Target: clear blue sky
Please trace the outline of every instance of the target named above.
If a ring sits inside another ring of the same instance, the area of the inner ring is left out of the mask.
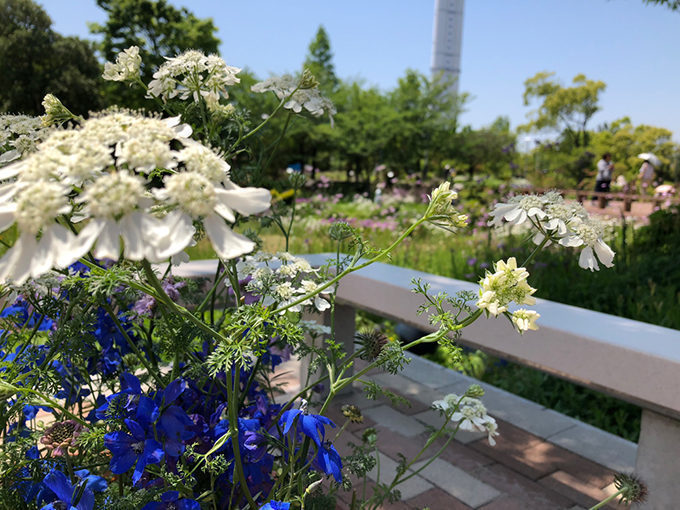
[[[601,101],[602,111],[595,116],[593,126],[628,115],[634,123],[660,126],[673,130],[676,141],[680,139],[680,15],[662,7],[646,5],[640,0],[467,0],[465,4],[460,89],[474,96],[461,120],[476,127],[491,123],[499,114],[509,116],[513,127],[524,122],[530,109],[522,105],[523,81],[541,70],[555,71],[566,84],[578,72],[608,84]],[[230,65],[248,67],[261,77],[299,69],[318,26],[323,23],[330,36],[337,74],[344,78],[360,78],[385,90],[393,88],[406,69],[412,68],[428,74],[431,59],[434,0],[171,0],[175,6],[185,5],[199,17],[212,17],[219,30],[218,35],[222,42],[221,54]],[[93,0],[38,0],[53,19],[55,30],[66,35],[88,36],[86,21],[104,21],[105,17]]]

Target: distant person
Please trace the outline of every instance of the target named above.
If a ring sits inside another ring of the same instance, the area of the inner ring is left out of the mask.
[[[595,190],[597,192],[609,192],[614,166],[613,162],[611,160],[611,154],[608,152],[603,154],[601,159],[597,162],[597,172]]]
[[[654,166],[647,160],[644,160],[640,168],[638,176],[640,189],[639,190],[641,194],[646,194],[654,178],[655,172]]]

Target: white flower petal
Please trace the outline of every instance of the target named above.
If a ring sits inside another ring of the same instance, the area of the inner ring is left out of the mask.
[[[25,234],[20,236],[13,246],[0,260],[0,281],[4,282],[11,281],[18,285],[23,284],[30,275],[31,271],[31,263],[37,251],[37,242],[34,236],[29,234]]]
[[[15,218],[16,204],[14,203],[0,203],[0,233],[6,229],[14,223]]]
[[[160,225],[166,231],[162,234],[158,233],[149,236],[154,240],[156,251],[155,255],[157,259],[162,260],[166,259],[180,252],[192,243],[195,230],[190,217],[186,214],[179,211],[174,211],[160,221]]]
[[[31,276],[36,277],[52,267],[62,269],[73,263],[85,254],[89,249],[94,239],[89,240],[84,237],[79,240],[70,230],[60,225],[56,224],[45,230],[38,246],[39,251],[46,251],[51,254],[50,259],[51,265],[44,271],[39,272],[33,271]]]
[[[233,184],[233,188],[228,190],[216,189],[216,197],[217,201],[244,215],[250,215],[265,211],[270,207],[271,197],[269,190],[262,188],[240,188]]]
[[[204,219],[204,227],[213,247],[220,258],[225,259],[231,259],[252,251],[255,247],[255,243],[243,236],[234,232],[225,224],[224,220],[215,214],[212,214]]]
[[[526,220],[527,216],[526,212],[522,208],[517,208],[510,211],[503,216],[509,223],[520,224]]]
[[[99,259],[105,259],[118,260],[120,256],[120,243],[121,231],[116,221],[112,219],[108,219],[106,220],[101,220],[101,230],[97,239],[97,242],[93,252],[94,256]]]
[[[609,267],[613,267],[613,261],[615,254],[611,248],[599,238],[594,245],[594,249],[598,259],[604,266]]]
[[[214,209],[216,213],[229,222],[232,223],[236,220],[232,209],[225,204],[219,201],[219,191],[221,190],[216,190],[216,197],[218,200],[215,204]]]
[[[593,251],[591,247],[587,246],[581,252],[579,259],[579,266],[585,269],[588,269],[592,271],[599,270],[599,267]]]
[[[124,250],[125,256],[131,260],[139,261],[145,258],[145,254],[148,249],[149,243],[144,238],[142,230],[142,224],[145,220],[143,212],[134,212],[124,216],[119,222],[120,231],[125,244]]]

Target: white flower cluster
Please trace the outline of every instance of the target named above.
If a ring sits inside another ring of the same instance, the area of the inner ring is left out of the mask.
[[[440,186],[433,190],[428,208],[426,214],[429,222],[435,226],[449,231],[453,232],[468,225],[468,216],[460,213],[454,208],[453,203],[457,198],[457,192],[451,189],[449,181],[444,181]]]
[[[117,55],[116,63],[106,62],[104,66],[104,71],[102,76],[104,80],[125,82],[128,81],[134,81],[139,78],[142,59],[139,53],[139,47],[135,46],[131,46]]]
[[[528,222],[536,231],[533,241],[538,245],[547,238],[551,242],[555,242],[568,247],[583,247],[579,259],[579,266],[585,269],[599,270],[598,262],[607,267],[612,267],[615,254],[603,240],[604,226],[599,221],[590,217],[586,210],[578,203],[566,202],[558,192],[548,192],[542,195],[523,195],[510,198],[507,203],[498,203],[491,212],[489,224],[498,227],[505,222],[511,225],[517,225]]]
[[[148,85],[148,97],[159,97],[166,101],[171,98],[178,97],[183,100],[193,97],[194,102],[198,102],[200,97],[203,97],[209,106],[216,107],[221,97],[228,98],[226,88],[240,82],[240,80],[236,75],[240,72],[240,68],[227,65],[223,59],[216,55],[207,56],[198,50],[189,50],[177,56],[166,60],[153,75],[153,79]]]
[[[487,432],[489,444],[495,445],[495,438],[498,434],[497,429],[497,424],[494,418],[488,415],[486,408],[479,399],[467,396],[460,396],[452,393],[447,395],[441,400],[437,400],[433,402],[432,407],[441,411],[455,423],[460,423],[459,429],[476,432],[474,431]]]
[[[535,304],[535,299],[532,295],[537,290],[529,285],[527,281],[529,274],[524,267],[518,267],[515,257],[510,257],[507,262],[500,260],[494,264],[494,273],[487,271],[485,276],[480,282],[479,299],[476,303],[477,307],[495,316],[508,311],[508,305],[513,302],[517,304],[526,304],[531,305]],[[513,313],[511,318],[516,327],[522,332],[531,329],[537,329],[535,322],[539,316],[536,312],[522,309]]]
[[[286,306],[309,294],[315,293],[321,285],[316,278],[318,270],[314,269],[305,259],[294,256],[286,252],[280,252],[273,254],[260,252],[252,256],[248,256],[242,261],[237,264],[237,271],[241,280],[249,276],[250,280],[246,286],[246,291],[262,297],[264,305]],[[289,311],[300,312],[303,306],[314,306],[319,312],[330,308],[330,303],[319,294],[318,294],[292,306]]]
[[[315,116],[321,116],[326,111],[332,119],[336,111],[334,106],[330,100],[322,95],[317,86],[307,82],[304,75],[301,81],[288,74],[279,77],[275,76],[267,79],[252,86],[251,91],[258,93],[263,93],[271,90],[277,97],[281,101],[285,100],[283,107],[291,110],[296,113],[300,113],[303,108]]]
[[[47,137],[51,130],[43,125],[40,117],[33,117],[22,115],[0,115],[0,167],[13,161],[19,159],[25,155],[34,151],[39,143]]]
[[[56,130],[29,156],[0,169],[0,180],[13,180],[0,186],[0,232],[16,224],[20,235],[13,247],[0,259],[0,282],[12,281],[19,284],[30,277],[36,277],[54,267],[66,267],[91,250],[95,257],[117,260],[122,255],[131,260],[163,261],[179,253],[194,241],[195,223],[201,224],[217,254],[224,259],[233,258],[252,251],[255,243],[231,230],[225,222],[235,222],[235,212],[246,215],[262,212],[270,206],[270,191],[259,188],[240,188],[229,180],[229,165],[210,149],[190,139],[191,127],[179,124],[179,118],[159,119],[119,112],[92,117],[77,128]]]

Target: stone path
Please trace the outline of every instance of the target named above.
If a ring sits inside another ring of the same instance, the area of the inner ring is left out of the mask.
[[[384,505],[384,509],[471,509],[492,510],[575,509],[588,508],[613,492],[612,479],[616,471],[633,471],[637,445],[489,385],[481,384],[487,392],[482,399],[491,415],[497,419],[499,434],[496,446],[490,446],[484,434],[460,432],[434,462],[400,486],[402,501]],[[412,361],[399,376],[376,372],[367,376],[408,401],[409,405],[394,406],[384,399],[368,401],[359,390],[337,399],[328,416],[339,424],[345,423],[339,408],[346,403],[355,404],[363,411],[364,423],[350,424],[336,446],[342,455],[350,452],[347,442],[360,443],[363,431],[369,427],[377,428],[381,482],[392,480],[401,453],[410,459],[421,449],[428,437],[428,427],[441,424],[439,413],[430,409],[431,402],[449,393],[462,394],[475,380],[416,356],[411,356]],[[444,445],[442,441],[432,446],[414,468],[418,468]],[[338,509],[349,509],[351,494],[341,492]],[[289,383],[295,387],[296,365],[290,365]],[[375,470],[369,474],[374,483],[378,474]],[[625,508],[615,504],[607,508]]]

